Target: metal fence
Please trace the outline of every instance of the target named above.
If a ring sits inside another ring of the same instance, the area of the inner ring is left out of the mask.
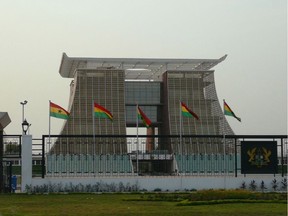
[[[270,140],[277,141],[277,154],[280,168],[278,173],[285,174],[285,165],[287,165],[287,135],[279,136],[275,135],[228,135],[224,136],[220,135],[183,135],[180,140],[180,136],[137,136],[133,135],[121,136],[96,136],[88,135],[84,136],[72,135],[43,135],[42,140],[42,178],[46,175],[53,176],[85,176],[152,175],[232,175],[237,176],[241,169],[241,141],[254,140]]]
[[[4,159],[15,158],[21,158],[21,135],[3,135],[3,157]]]
[[[0,173],[0,191],[3,192],[12,192],[12,176],[16,175],[16,174],[13,169],[13,167],[18,166],[21,162],[21,135],[2,135],[1,137],[0,135],[1,142]],[[14,191],[16,186],[14,185],[13,189]]]

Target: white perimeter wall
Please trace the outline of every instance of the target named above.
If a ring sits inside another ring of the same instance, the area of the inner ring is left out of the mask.
[[[140,190],[147,189],[145,190],[152,191],[157,189],[173,191],[177,190],[184,191],[185,189],[189,190],[194,189],[198,190],[205,189],[238,189],[244,181],[247,187],[249,187],[250,182],[254,180],[259,188],[262,181],[263,181],[268,190],[272,190],[271,184],[272,180],[276,179],[278,183],[279,188],[281,187],[280,182],[285,178],[278,174],[276,176],[272,175],[245,175],[239,175],[238,177],[230,176],[158,176],[143,176],[107,177],[45,177],[44,179],[40,178],[32,178],[32,136],[28,135],[23,135],[22,146],[22,178],[21,191],[25,192],[26,185],[34,187],[35,186],[55,184],[68,185],[72,184],[77,185],[81,183],[83,185],[94,185],[98,183],[113,184],[111,183],[117,184],[122,183],[125,185],[129,184],[138,186]]]

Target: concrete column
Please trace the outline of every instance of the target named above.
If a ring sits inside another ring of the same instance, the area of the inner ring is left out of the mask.
[[[4,147],[3,138],[3,129],[1,128],[1,124],[0,127],[0,193],[3,193],[4,192],[3,171],[3,151]]]
[[[32,135],[23,135],[22,137],[21,156],[22,163],[21,166],[21,179],[22,177],[21,184],[21,192],[25,192],[25,188],[27,184],[28,185],[30,186],[32,182]]]
[[[154,149],[154,138],[152,137],[147,137],[146,142],[146,151],[147,153],[151,153]],[[147,135],[154,135],[155,131],[156,130],[152,127],[148,128],[147,129]]]

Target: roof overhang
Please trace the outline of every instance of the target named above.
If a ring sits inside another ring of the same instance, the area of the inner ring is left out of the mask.
[[[7,112],[0,112],[0,130],[3,130],[11,121],[11,120]]]
[[[210,69],[226,59],[227,55],[225,55],[218,59],[161,59],[139,58],[81,58],[69,57],[64,53],[63,53],[60,67],[59,72],[62,77],[67,78],[74,78],[75,72],[79,69],[101,69],[99,68],[125,70],[125,79],[138,79],[157,80],[161,79],[162,74],[166,71],[206,71]]]

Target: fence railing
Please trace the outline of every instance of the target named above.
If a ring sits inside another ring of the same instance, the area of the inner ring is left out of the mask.
[[[4,160],[6,157],[7,159],[12,158],[21,158],[21,135],[3,135],[3,156]]]
[[[98,175],[224,175],[237,175],[241,168],[241,141],[254,140],[270,140],[277,141],[277,155],[280,167],[280,172],[283,176],[285,172],[285,164],[287,164],[287,135],[226,135],[225,137],[221,135],[182,135],[182,139],[178,136],[159,136],[155,135],[145,136],[141,135],[137,136],[133,135],[122,136],[108,135],[99,135],[95,136],[91,135],[43,135],[42,140],[42,177],[49,175],[55,176],[59,175],[74,176],[89,175],[93,176]]]

